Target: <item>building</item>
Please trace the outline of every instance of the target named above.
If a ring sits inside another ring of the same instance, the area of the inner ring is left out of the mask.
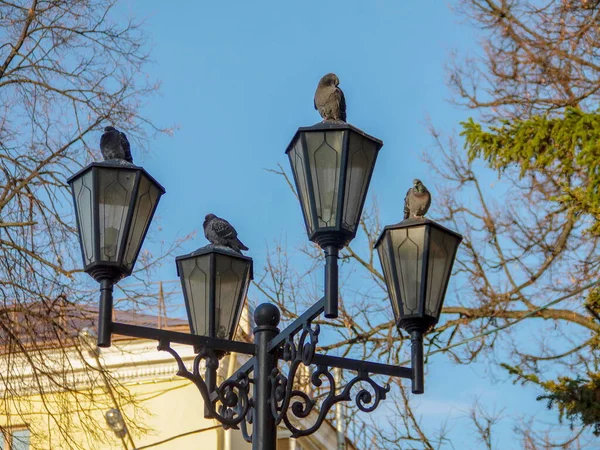
[[[0,427],[4,435],[0,442],[0,450],[59,450],[71,447],[93,450],[126,449],[178,450],[185,449],[243,450],[251,448],[238,430],[224,431],[217,421],[204,418],[204,405],[201,395],[192,383],[176,375],[178,365],[169,353],[157,350],[157,341],[114,336],[112,347],[99,350],[91,340],[96,310],[70,307],[62,310],[63,323],[72,339],[71,346],[60,345],[40,330],[40,336],[45,336],[40,358],[44,358],[44,371],[32,370],[31,356],[5,347],[0,356]],[[282,450],[317,450],[338,448],[336,428],[327,420],[316,434],[296,440],[290,439],[288,430],[280,429],[278,447]],[[115,321],[188,332],[187,321],[177,319],[159,320],[154,316],[117,311]],[[233,373],[244,361],[244,355],[230,354],[223,358],[219,369],[221,378]],[[189,367],[195,356],[192,346],[171,344]],[[247,319],[238,329],[238,339],[250,339]],[[349,439],[346,444],[347,450],[355,450]]]

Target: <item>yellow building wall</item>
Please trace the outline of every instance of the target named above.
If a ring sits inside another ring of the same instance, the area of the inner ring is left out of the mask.
[[[176,375],[177,365],[169,353],[157,351],[155,341],[133,340],[121,341],[98,354],[90,353],[85,361],[64,359],[61,352],[56,360],[56,372],[33,375],[31,371],[14,369],[21,366],[13,361],[10,386],[20,392],[7,392],[2,384],[3,378],[8,356],[0,357],[0,428],[27,427],[31,432],[31,450],[60,450],[77,447],[82,450],[205,450],[251,450],[251,445],[245,442],[239,430],[224,431],[216,420],[204,418],[204,404],[200,392],[191,382]],[[336,431],[327,420],[316,434],[297,440],[298,448],[308,450],[336,448]],[[123,441],[107,425],[104,415],[111,407],[121,410],[126,419],[129,433]],[[222,360],[220,376],[226,378],[242,363],[234,354]],[[191,346],[173,345],[189,368],[195,356]],[[295,448],[286,429],[281,428],[278,433],[282,449]],[[109,375],[120,381],[118,392],[107,391]],[[64,386],[91,386],[80,391],[68,390]],[[25,394],[26,392],[45,392],[45,396]],[[99,365],[108,370],[108,374],[99,372]],[[302,428],[312,425],[312,419],[307,419],[309,423]]]
[[[0,427],[26,427],[31,430],[31,450],[63,450],[68,440],[86,450],[113,450],[132,449],[133,445],[128,437],[125,444],[109,428],[104,418],[105,411],[114,406],[111,397],[101,389],[76,393],[57,393],[45,395],[43,401],[40,396],[25,396],[21,398],[5,398],[0,400]],[[213,419],[205,419],[202,398],[196,387],[186,380],[174,379],[173,380],[125,385],[138,403],[137,407],[124,405],[120,408],[131,422],[127,426],[136,449],[168,450],[195,449],[218,449],[218,428],[196,433],[191,433],[218,425]],[[95,400],[95,407],[91,406],[91,399]],[[169,440],[181,434],[188,435]],[[152,445],[161,441],[167,441],[157,445]],[[61,428],[68,431],[61,433]]]
[[[220,425],[214,420],[204,418],[204,404],[200,393],[196,387],[186,380],[175,380],[173,381],[131,385],[130,388],[140,402],[142,408],[147,411],[139,413],[140,419],[144,426],[148,428],[147,432],[138,434],[132,433],[137,449],[161,441],[185,434],[186,435],[150,448],[164,450],[199,449],[217,449],[218,431],[220,427],[191,434],[187,433],[199,430],[203,430]],[[119,448],[124,447],[106,447],[106,449]]]

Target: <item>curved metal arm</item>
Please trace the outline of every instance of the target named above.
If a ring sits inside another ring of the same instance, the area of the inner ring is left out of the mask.
[[[205,348],[200,349],[193,362],[193,373],[188,370],[177,352],[170,347],[170,342],[161,340],[157,350],[169,352],[176,360],[178,367],[177,375],[190,380],[199,390],[204,400],[205,405],[213,418],[223,424],[225,429],[232,428],[238,429],[238,425],[245,419],[250,407],[249,392],[250,378],[244,373],[239,373],[236,379],[227,379],[211,393],[207,384],[200,374],[200,365],[202,360],[206,360],[206,365],[218,369],[218,359],[212,350]],[[216,402],[221,405],[217,408]]]
[[[422,340],[417,335],[411,336],[413,352],[413,367],[403,367],[315,353],[320,329],[318,324],[313,325],[312,321],[324,311],[326,298],[322,298],[295,320],[281,332],[270,326],[256,328],[255,333],[270,333],[266,340],[252,344],[114,322],[111,323],[111,333],[146,339],[153,339],[159,342],[158,350],[169,352],[177,362],[178,370],[177,375],[190,380],[198,389],[203,398],[207,417],[211,417],[223,424],[224,428],[241,428],[244,439],[248,442],[265,440],[265,433],[261,432],[254,436],[248,432],[250,424],[253,428],[253,435],[265,422],[269,428],[283,421],[294,437],[307,436],[318,429],[333,406],[340,401],[351,401],[351,390],[360,383],[364,384],[353,399],[361,411],[372,412],[386,396],[390,386],[382,386],[373,380],[372,375],[406,378],[413,380],[413,392],[422,393]],[[232,376],[216,387],[215,380],[219,363],[216,352],[236,352],[255,356],[242,365]],[[310,384],[320,388],[326,380],[329,390],[319,403],[306,392],[292,386],[301,365],[316,366],[317,370],[311,375]],[[169,346],[171,342],[192,345],[198,350],[191,373],[186,367],[178,353]],[[338,368],[352,371],[358,374],[339,392],[330,368]],[[316,422],[304,430],[292,424],[311,415],[316,416]],[[283,359],[290,364],[286,375],[280,371],[276,361]],[[248,374],[258,368],[261,383],[257,383]],[[250,397],[250,384],[260,394],[256,400]],[[261,370],[257,355],[270,360]],[[204,359],[207,372],[204,378],[200,373],[200,365]]]

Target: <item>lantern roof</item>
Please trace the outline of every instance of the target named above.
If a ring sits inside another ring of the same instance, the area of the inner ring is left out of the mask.
[[[463,236],[456,232],[447,228],[432,220],[422,217],[424,218],[412,218],[406,219],[396,224],[385,226],[380,235],[375,243],[374,248],[377,248],[386,232],[386,231],[400,229],[405,228],[409,228],[421,225],[429,225],[435,227],[439,229],[445,233],[452,235],[456,237],[462,242]]]
[[[83,168],[73,175],[67,179],[67,183],[69,183],[73,180],[94,167],[110,168],[125,169],[137,170],[143,172],[147,178],[159,188],[162,192],[162,194],[166,193],[165,188],[151,175],[142,167],[128,162],[124,160],[118,159],[112,159],[107,161],[97,162],[93,162]]]
[[[310,126],[298,128],[285,151],[287,153],[290,151],[299,134],[307,132],[318,131],[328,131],[351,130],[364,137],[376,143],[377,145],[377,152],[383,145],[383,141],[368,134],[351,124],[340,121],[323,121]]]
[[[189,258],[200,256],[211,253],[215,253],[227,256],[234,257],[251,262],[250,269],[250,279],[253,280],[253,259],[249,257],[237,252],[226,246],[218,245],[211,243],[194,251],[190,253],[185,255],[181,255],[176,257],[176,261]],[[177,274],[179,277],[179,265],[177,265]]]

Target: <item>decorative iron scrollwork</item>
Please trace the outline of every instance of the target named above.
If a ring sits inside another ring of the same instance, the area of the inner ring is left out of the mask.
[[[247,374],[239,373],[235,379],[229,379],[225,381],[211,392],[200,372],[200,365],[204,359],[207,370],[216,370],[218,366],[218,359],[212,350],[201,347],[193,362],[193,373],[188,370],[177,352],[171,348],[169,341],[159,341],[158,350],[165,351],[171,354],[177,362],[178,368],[177,375],[188,379],[198,388],[211,415],[223,425],[225,429],[231,428],[238,429],[239,424],[246,419],[251,405],[251,399],[249,399],[249,393],[251,381]]]
[[[283,422],[294,438],[309,435],[317,431],[334,405],[342,401],[354,401],[360,410],[367,412],[375,410],[390,390],[388,385],[381,386],[371,377],[377,375],[410,379],[413,384],[413,392],[422,394],[422,384],[417,383],[423,372],[422,339],[411,339],[413,367],[404,367],[316,353],[320,330],[319,324],[311,324],[324,310],[325,296],[312,306],[283,330],[279,332],[272,323],[279,321],[279,312],[275,307],[267,308],[267,314],[259,315],[260,322],[254,330],[256,334],[253,344],[207,337],[114,322],[111,333],[145,339],[158,340],[158,349],[170,353],[176,361],[178,368],[177,375],[186,378],[197,387],[204,401],[206,417],[213,417],[226,428],[240,429],[244,439],[252,443],[254,431],[261,433],[267,427]],[[219,358],[230,351],[252,356],[233,374],[218,386],[216,382],[219,365]],[[170,347],[171,342],[194,346],[197,352],[191,371],[187,369],[180,355]],[[358,374],[344,385],[331,374],[334,367]],[[305,384],[310,388],[296,385],[298,372],[302,368],[315,368]],[[268,383],[257,383],[249,376],[257,367],[260,377],[268,376]],[[283,360],[289,368],[284,374],[277,365]],[[317,396],[312,394],[313,387],[321,389]],[[206,371],[202,376],[200,372],[203,361]],[[261,338],[258,333],[269,333]],[[352,391],[357,392],[352,399]]]
[[[339,389],[331,372],[327,365],[317,365],[317,369],[310,378],[310,383],[317,388],[323,386],[324,380],[328,382],[329,391],[319,405],[306,391],[292,388],[300,365],[308,367],[312,364],[316,349],[320,330],[318,323],[312,327],[310,322],[306,322],[299,333],[289,335],[282,347],[282,359],[290,363],[287,376],[276,367],[270,375],[271,391],[270,401],[272,413],[278,425],[282,420],[292,433],[291,437],[295,438],[312,434],[319,429],[327,414],[335,404],[341,401],[351,401],[351,391],[358,383],[366,383],[369,387],[362,387],[355,396],[354,400],[359,409],[365,412],[372,412],[386,396],[390,389],[388,385],[382,386],[377,383],[365,372],[361,372],[344,386],[340,393],[336,394]],[[309,416],[313,412],[318,413],[315,423],[307,429],[299,429],[293,422],[293,418],[303,419]],[[297,334],[299,338],[295,341]]]
[[[316,354],[320,326],[311,322],[323,309],[315,309],[290,325],[267,351],[273,352],[278,361],[286,361],[290,367],[285,374],[276,366],[269,375],[270,390],[268,404],[276,424],[283,422],[294,438],[309,435],[317,431],[334,405],[343,401],[353,401],[361,411],[368,412],[375,410],[391,388],[387,385],[380,385],[370,375],[375,374],[412,378],[412,369]],[[250,395],[250,386],[254,384],[249,375],[256,363],[255,358],[251,358],[232,376],[218,386],[214,386],[219,361],[213,349],[201,346],[194,360],[192,373],[186,368],[181,358],[170,346],[166,338],[160,341],[158,349],[169,352],[178,363],[178,374],[194,383],[202,395],[209,414],[223,424],[225,429],[230,428],[241,429],[242,436],[248,442],[252,442],[251,428],[255,425],[255,401]],[[344,385],[339,385],[332,373],[334,366],[354,371],[357,375]],[[316,367],[306,383],[311,389],[294,386],[301,367]],[[200,373],[200,365],[204,360],[208,375],[203,378]],[[313,387],[322,389],[317,399],[311,393]],[[308,426],[300,425],[307,417],[313,423]],[[352,390],[357,391],[353,397]]]
[[[250,397],[249,402],[249,407],[244,419],[240,424],[240,427],[244,440],[249,443],[252,443],[252,434],[248,433],[248,428],[252,428],[252,426],[254,419],[254,399]]]
[[[282,373],[278,368],[274,369],[270,376],[271,390],[270,402],[272,412],[277,424],[279,424],[288,410],[291,398],[305,395],[307,404],[311,402],[310,398],[303,392],[298,390],[293,390],[293,381],[301,364],[308,367],[312,362],[316,349],[320,328],[317,323],[312,329],[310,322],[306,322],[303,326],[297,333],[289,335],[282,346],[282,359],[291,363],[287,376]],[[295,342],[295,335],[299,335],[298,343]]]

